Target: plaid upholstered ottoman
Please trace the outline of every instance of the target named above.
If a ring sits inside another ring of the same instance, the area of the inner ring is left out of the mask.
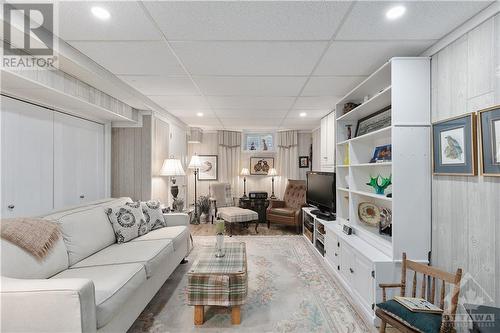
[[[224,220],[225,222],[229,223],[230,227],[230,238],[233,234],[233,227],[234,223],[248,223],[254,221],[256,222],[255,230],[257,234],[258,232],[257,227],[258,229],[259,218],[258,213],[252,210],[238,207],[220,207],[217,212],[217,217]]]
[[[221,258],[215,257],[216,252],[215,247],[209,247],[205,250],[202,250],[200,256],[194,264],[188,274],[188,305],[194,306],[194,325],[202,325],[204,321],[204,306],[209,305],[231,307],[232,315],[232,324],[240,324],[241,320],[240,313],[240,305],[244,304],[248,290],[246,248],[244,242],[227,242],[224,247],[225,256]]]

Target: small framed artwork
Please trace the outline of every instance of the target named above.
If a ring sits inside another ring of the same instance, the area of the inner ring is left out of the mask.
[[[309,156],[299,156],[299,168],[309,168]]]
[[[493,107],[479,111],[478,114],[478,122],[480,142],[480,150],[481,161],[480,174],[484,176],[500,176],[500,105],[498,105]]]
[[[372,159],[371,158],[370,163],[375,163],[390,162],[392,159],[392,146],[393,145],[389,144],[387,145],[379,146],[375,148]]]
[[[476,128],[476,117],[475,113],[471,113],[437,122],[432,124],[433,138],[433,173],[436,175],[467,175],[471,176],[477,174],[477,151]]]
[[[376,112],[375,113],[365,117],[358,120],[356,128],[355,137],[361,136],[380,129],[387,127],[391,125],[391,114],[392,116],[391,105],[383,109]]]
[[[203,166],[199,169],[198,178],[199,181],[213,181],[218,179],[218,156],[216,155],[199,155],[199,157]]]
[[[272,157],[251,157],[250,160],[250,174],[253,175],[267,175],[270,169],[275,167],[274,166],[274,158]]]

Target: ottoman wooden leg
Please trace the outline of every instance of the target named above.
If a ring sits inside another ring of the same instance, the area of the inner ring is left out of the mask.
[[[233,325],[238,325],[241,323],[241,319],[240,306],[232,306],[231,315],[231,320]]]
[[[197,325],[202,325],[204,321],[204,306],[202,305],[195,305],[194,312],[194,324]]]
[[[256,221],[255,230],[256,234],[258,234],[258,229],[259,221],[258,220]]]

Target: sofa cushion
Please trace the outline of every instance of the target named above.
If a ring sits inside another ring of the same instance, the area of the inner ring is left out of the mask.
[[[140,202],[134,202],[132,203],[127,203],[122,206],[106,208],[106,213],[115,233],[117,243],[123,243],[145,234],[149,231],[148,223],[147,225],[141,206]]]
[[[63,237],[68,253],[70,266],[100,250],[116,242],[113,229],[104,211],[104,207],[112,207],[122,205],[132,200],[129,198],[120,198],[118,199],[106,199],[97,202],[75,207],[61,211],[52,213],[43,218],[55,221],[60,224]]]
[[[163,213],[161,209],[161,203],[158,201],[147,201],[145,202],[141,202],[141,207],[150,231],[167,226],[166,222],[164,218]]]
[[[289,208],[273,208],[269,210],[270,215],[271,214],[283,216],[292,217],[295,215],[296,211],[295,209]]]
[[[1,275],[14,278],[39,279],[45,279],[68,268],[68,254],[62,237],[61,236],[51,249],[47,256],[40,261],[21,248],[6,240],[0,240],[2,270]]]
[[[119,265],[113,265],[68,269],[52,277],[52,279],[81,278],[89,279],[93,281],[95,289],[95,298],[96,308],[97,328],[105,326],[130,298],[137,288],[146,281],[146,273],[143,264],[121,264]]]
[[[174,251],[173,246],[173,242],[169,239],[162,239],[160,240],[153,240],[137,242],[131,242],[120,244],[114,244],[83,260],[70,267],[71,268],[77,268],[97,266],[128,263],[140,263],[145,266],[146,273],[148,278],[154,275],[159,266],[163,264]]]
[[[441,314],[426,313],[418,312],[413,312],[408,309],[404,306],[398,302],[394,300],[390,300],[385,302],[377,304],[377,307],[392,317],[409,325],[417,331],[427,333],[436,333],[440,332],[442,318]]]
[[[180,249],[183,244],[188,244],[189,240],[189,229],[185,226],[175,226],[171,227],[167,227],[154,230],[145,235],[135,238],[132,242],[144,241],[153,240],[167,239],[172,240],[173,244],[174,251]]]

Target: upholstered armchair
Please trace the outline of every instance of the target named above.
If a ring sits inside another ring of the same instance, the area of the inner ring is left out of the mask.
[[[217,216],[218,209],[225,207],[232,207],[236,206],[236,198],[232,196],[231,185],[228,183],[219,182],[215,183],[211,183],[209,188],[210,194],[211,208],[211,212],[210,212],[212,224],[214,220]]]
[[[300,232],[302,223],[302,208],[306,203],[306,182],[302,180],[289,180],[284,195],[283,200],[270,200],[270,204],[267,210],[267,223],[269,228],[271,223],[281,224],[295,226],[298,234]]]

